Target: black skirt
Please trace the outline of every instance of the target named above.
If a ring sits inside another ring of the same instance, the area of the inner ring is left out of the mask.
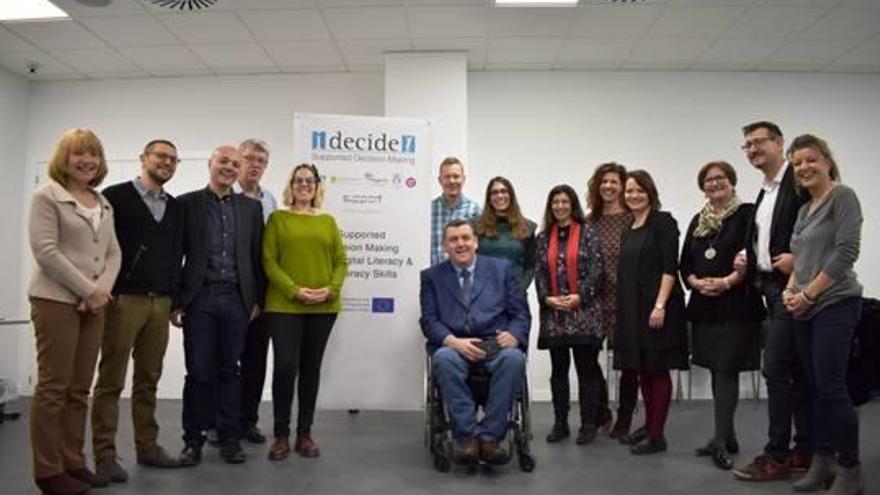
[[[706,322],[698,321],[692,323],[692,361],[694,365],[704,367],[714,371],[748,371],[760,369],[760,339],[761,321],[734,321]]]

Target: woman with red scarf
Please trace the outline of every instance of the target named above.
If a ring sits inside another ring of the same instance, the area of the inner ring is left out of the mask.
[[[601,276],[600,241],[597,233],[591,225],[585,224],[585,217],[576,193],[569,185],[558,185],[551,190],[547,199],[542,230],[537,239],[536,262],[536,284],[540,310],[540,331],[537,348],[550,350],[551,361],[551,390],[554,413],[554,425],[547,437],[548,442],[558,442],[570,436],[567,418],[570,402],[568,381],[570,362],[573,355],[578,381],[578,395],[581,418],[581,426],[576,439],[578,444],[590,444],[597,434],[596,415],[601,384],[601,371],[597,360],[604,336],[598,298],[598,284]]]

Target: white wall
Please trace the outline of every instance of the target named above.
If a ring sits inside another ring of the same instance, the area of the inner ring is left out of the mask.
[[[798,74],[534,72],[469,73],[468,181],[465,194],[482,202],[486,180],[495,175],[505,175],[513,181],[526,213],[535,220],[541,216],[546,192],[556,183],[567,182],[581,191],[596,164],[614,159],[632,167],[646,167],[655,175],[663,202],[684,226],[702,202],[694,180],[698,167],[711,159],[725,159],[736,165],[741,178],[740,191],[745,199],[753,199],[760,178],[745,161],[740,150],[740,125],[759,119],[776,120],[789,138],[808,130],[827,138],[835,151],[845,179],[860,194],[866,219],[863,231],[863,255],[857,267],[869,295],[876,296],[880,285],[880,264],[870,253],[880,242],[873,224],[880,200],[868,186],[878,185],[880,88],[879,76]],[[202,158],[216,144],[258,135],[274,147],[267,181],[280,185],[290,164],[293,111],[381,115],[384,101],[382,75],[339,75],[271,76],[38,83],[31,90],[26,160],[29,178],[37,174],[36,163],[46,160],[59,133],[75,124],[97,129],[112,159],[133,161],[146,139],[165,136],[180,144],[182,155]],[[159,394],[164,397],[179,397],[184,372],[180,339],[173,337]],[[549,360],[544,352],[532,351],[534,398],[548,399]],[[698,379],[694,394],[706,397],[705,381]],[[20,369],[30,370],[29,352],[22,352]],[[0,362],[8,362],[10,351],[0,347]]]
[[[755,200],[761,177],[747,162],[739,147],[743,141],[740,126],[760,119],[778,122],[788,140],[807,131],[828,139],[842,172],[843,180],[859,193],[865,218],[861,257],[856,268],[867,294],[877,298],[880,287],[880,259],[872,255],[880,244],[880,234],[874,226],[880,207],[880,198],[874,191],[880,183],[880,76],[863,75],[705,73],[486,72],[469,74],[469,154],[467,194],[482,202],[487,181],[498,174],[511,178],[526,214],[540,223],[547,193],[555,184],[566,183],[583,192],[594,167],[601,163],[614,160],[630,168],[645,168],[653,174],[665,209],[671,210],[683,232],[704,201],[695,183],[698,168],[710,160],[724,159],[736,167],[740,180],[738,192],[746,202]],[[546,352],[532,352],[533,397],[549,399],[549,358]],[[705,373],[696,372],[694,394],[707,397]]]
[[[28,124],[28,110],[29,88],[27,80],[0,69],[0,148],[4,153],[2,167],[4,180],[0,182],[0,211],[4,212],[0,217],[0,231],[5,232],[11,242],[5,242],[0,249],[0,270],[7,282],[0,285],[0,317],[7,322],[26,318],[22,295],[23,288],[17,283],[21,276],[21,253],[23,246],[18,240],[22,231],[24,217],[21,206],[24,200],[25,178],[25,147]],[[28,376],[18,373],[21,366],[29,360],[21,357],[16,350],[19,343],[27,338],[29,330],[28,325],[1,325],[0,330],[0,378],[6,378],[18,383],[26,382]]]

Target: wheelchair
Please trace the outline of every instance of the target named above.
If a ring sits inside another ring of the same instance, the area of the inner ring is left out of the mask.
[[[424,440],[425,446],[432,458],[435,469],[440,472],[449,472],[453,461],[453,444],[451,419],[441,397],[440,390],[434,380],[432,369],[432,352],[430,348],[426,354],[426,367],[424,384],[425,400],[425,421]],[[509,455],[516,455],[520,469],[525,472],[533,472],[536,462],[530,450],[530,442],[532,438],[529,390],[525,369],[521,387],[517,394],[511,411],[508,416],[508,428],[505,441]],[[484,367],[474,367],[467,381],[478,409],[484,405],[488,396],[490,375]]]

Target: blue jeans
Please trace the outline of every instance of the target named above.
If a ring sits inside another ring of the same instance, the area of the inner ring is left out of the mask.
[[[453,421],[453,435],[456,439],[475,438],[485,442],[497,442],[504,438],[508,429],[508,418],[517,394],[521,386],[525,364],[525,355],[520,349],[506,348],[479,363],[486,368],[490,375],[489,390],[484,410],[484,416],[481,424],[476,422],[476,405],[467,382],[471,363],[452,348],[442,347],[433,354],[433,375]]]
[[[202,431],[210,428],[215,418],[219,437],[222,444],[238,443],[240,435],[241,407],[241,379],[239,365],[248,329],[249,316],[245,310],[237,289],[222,293],[211,293],[204,289],[187,308],[183,323],[185,360],[187,372],[184,385],[182,419],[184,431],[184,442],[189,445],[201,445],[203,441]]]
[[[814,407],[816,446],[817,453],[836,454],[840,466],[853,467],[859,463],[858,446],[858,418],[848,391],[846,379],[853,335],[861,314],[861,298],[852,297],[830,305],[822,309],[809,320],[795,322],[796,331],[811,334],[813,347],[812,358],[808,368],[808,376],[815,392]]]

